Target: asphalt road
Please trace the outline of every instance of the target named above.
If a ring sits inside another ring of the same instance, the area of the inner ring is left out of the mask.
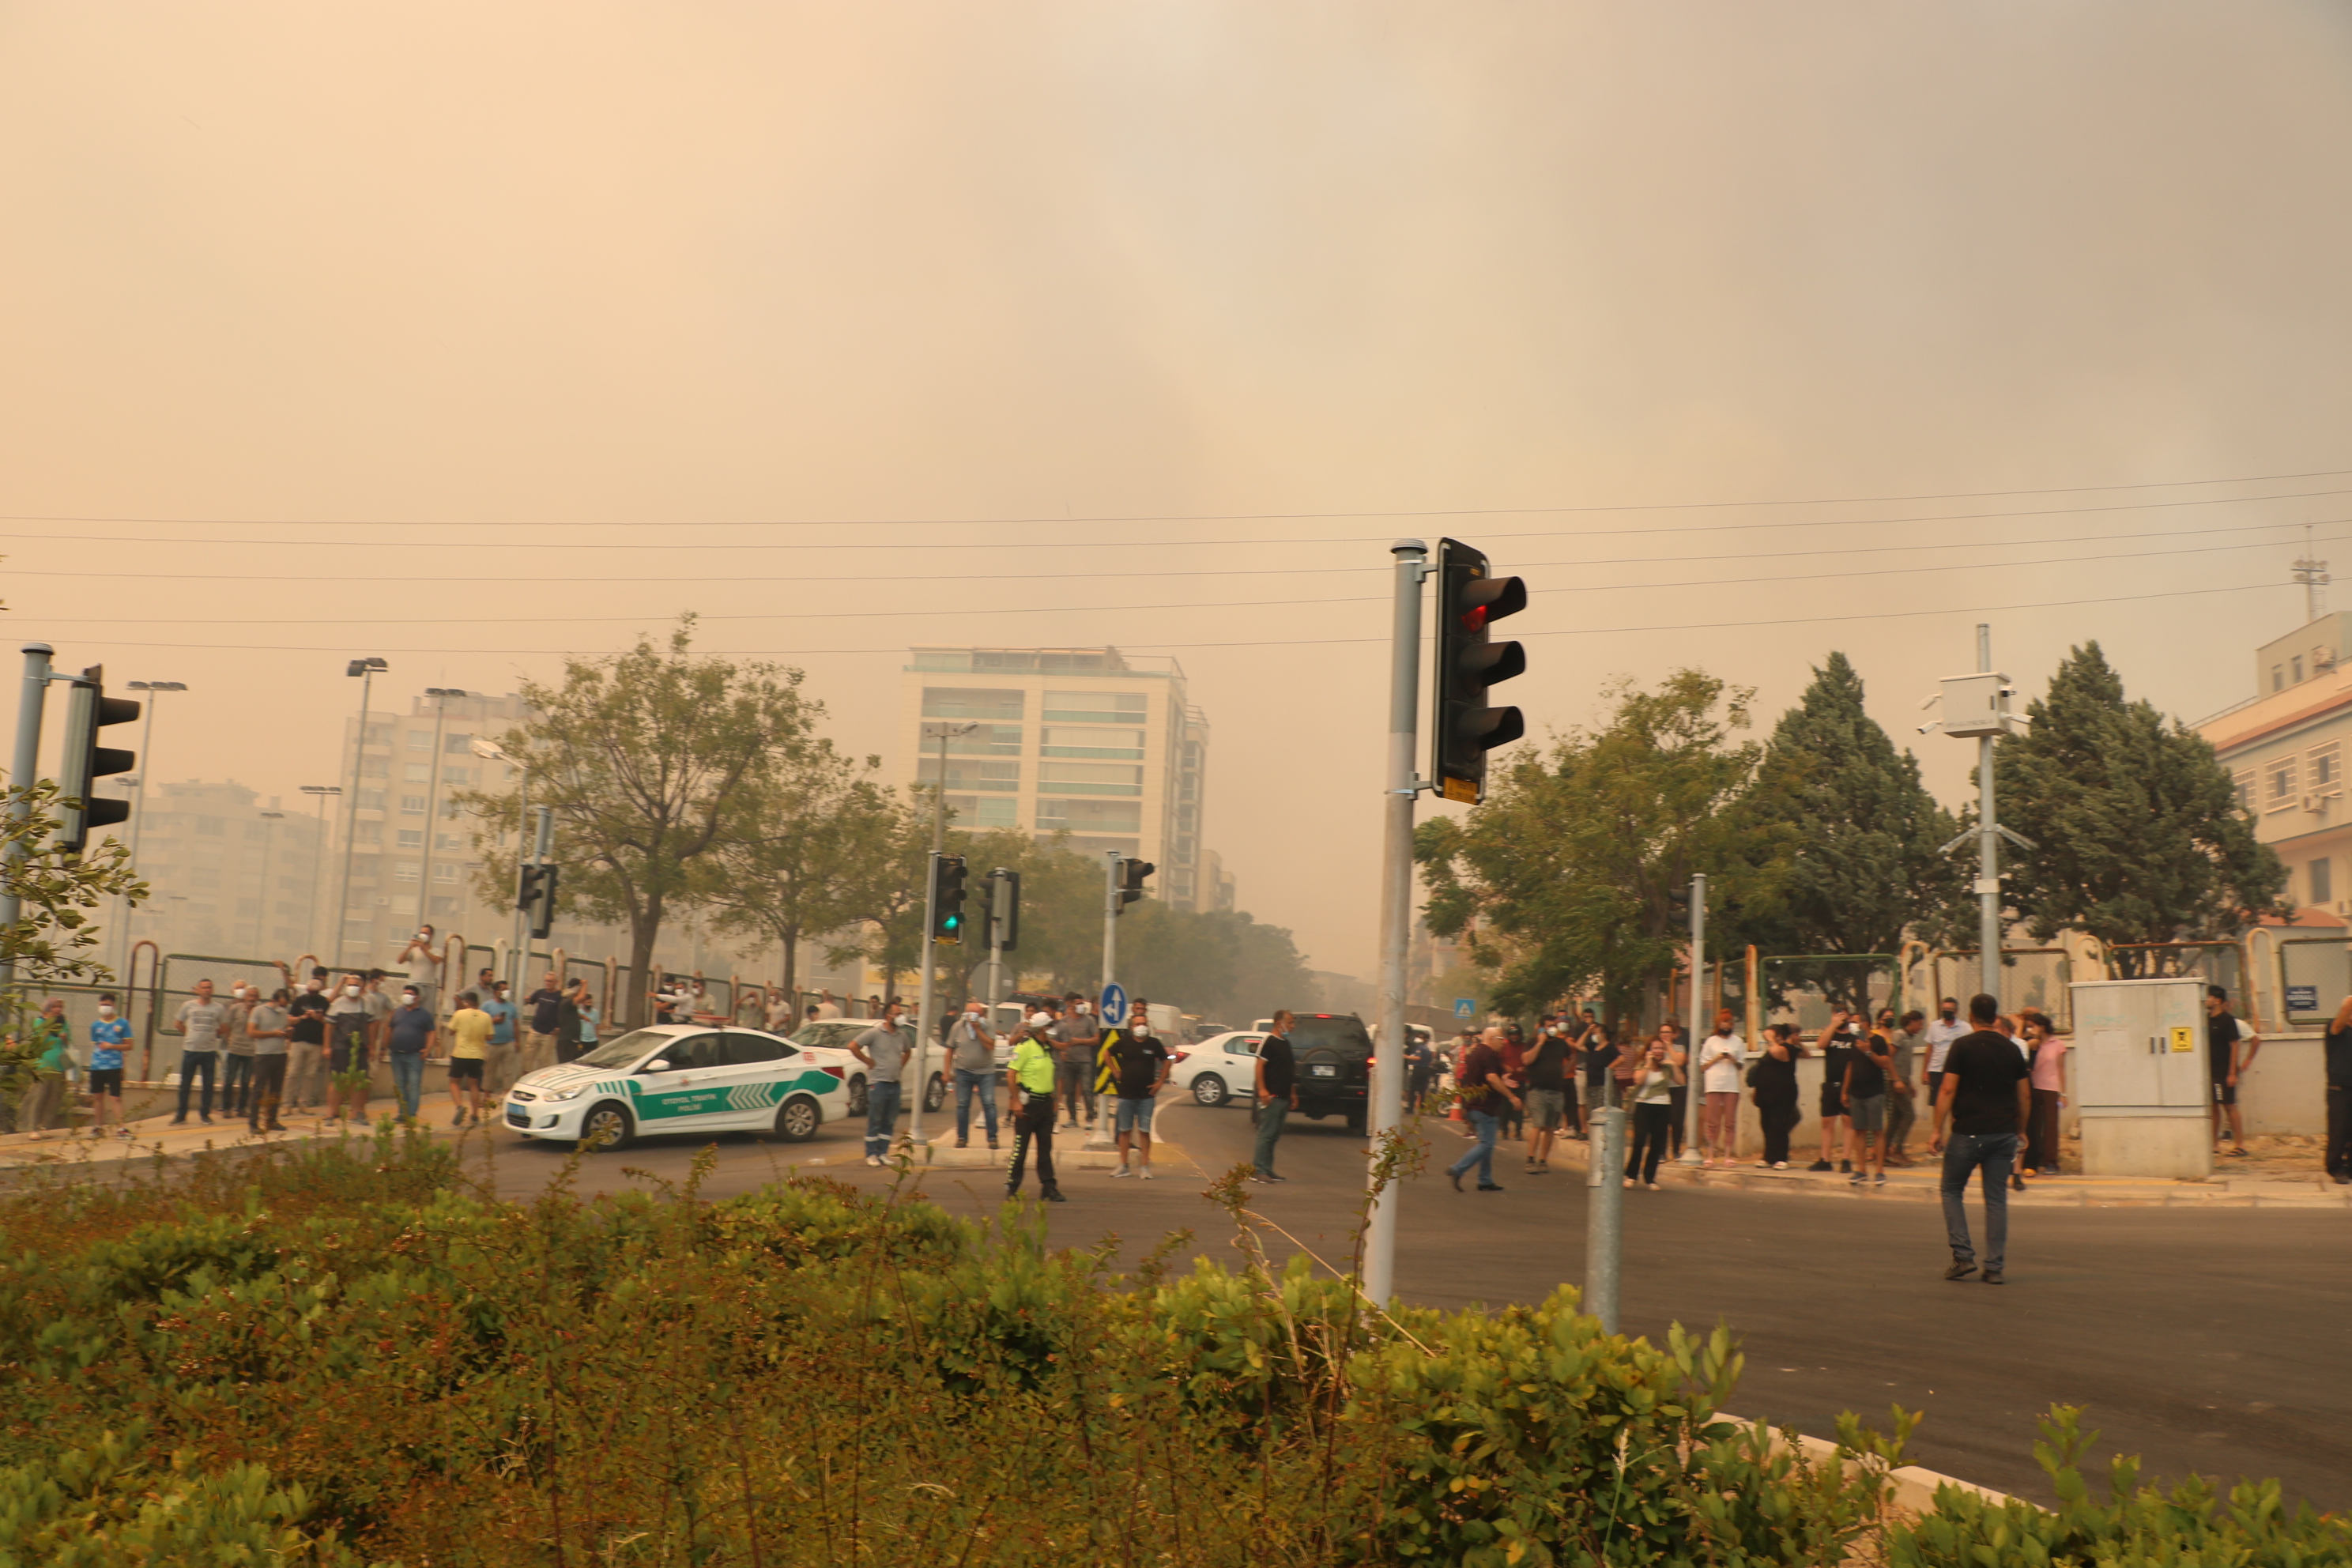
[[[2051,1491],[2032,1458],[2036,1418],[2055,1402],[2082,1405],[2105,1452],[2141,1454],[2148,1477],[2276,1475],[2293,1496],[2328,1510],[2352,1509],[2352,1221],[2343,1212],[2012,1209],[2007,1285],[1945,1282],[1940,1213],[1930,1204],[1669,1187],[1627,1193],[1622,1311],[1626,1331],[1662,1337],[1669,1323],[1731,1326],[1748,1357],[1735,1411],[1832,1437],[1838,1413],[1853,1410],[1883,1426],[1890,1405],[1926,1413],[1912,1447],[1916,1464],[2047,1501]],[[1434,1123],[1433,1168],[1402,1189],[1397,1281],[1408,1300],[1447,1308],[1533,1300],[1583,1276],[1586,1188],[1580,1172],[1525,1178],[1498,1158],[1502,1193],[1453,1192],[1438,1168],[1465,1145]],[[1245,1111],[1165,1103],[1161,1129],[1185,1154],[1150,1184],[1079,1171],[1064,1176],[1070,1203],[1050,1206],[1050,1236],[1074,1247],[1116,1234],[1131,1258],[1179,1228],[1194,1231],[1193,1250],[1232,1258],[1230,1224],[1201,1196],[1204,1175],[1247,1160],[1251,1130]],[[1255,1209],[1323,1258],[1349,1257],[1361,1179],[1360,1148],[1337,1123],[1292,1121],[1277,1163],[1289,1183],[1254,1189]],[[892,1179],[859,1161],[858,1125],[834,1123],[813,1144],[783,1145],[741,1137],[720,1141],[707,1195],[748,1190],[797,1166],[866,1186]],[[679,1181],[706,1141],[686,1136],[582,1162],[582,1192],[631,1186],[625,1166]],[[500,1140],[495,1160],[498,1190],[519,1196],[539,1189],[565,1162],[562,1151]],[[1003,1189],[992,1170],[932,1171],[925,1192],[961,1214],[992,1213]]]

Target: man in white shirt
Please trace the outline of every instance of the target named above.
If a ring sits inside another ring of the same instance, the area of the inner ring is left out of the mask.
[[[397,962],[404,965],[409,983],[419,993],[419,1005],[429,1014],[435,1009],[441,961],[434,953],[435,928],[426,923],[421,926],[415,934],[402,950]]]
[[[1927,1025],[1923,1037],[1927,1048],[1927,1069],[1929,1088],[1928,1100],[1932,1105],[1938,1096],[1946,1058],[1951,1045],[1970,1033],[1970,1027],[1959,1019],[1958,999],[1947,996],[1940,1001],[1937,1019]]]
[[[1717,1011],[1713,1033],[1701,1044],[1698,1054],[1704,1096],[1700,1140],[1704,1164],[1730,1166],[1735,1161],[1738,1110],[1745,1043],[1735,1028],[1735,1016],[1728,1008]]]

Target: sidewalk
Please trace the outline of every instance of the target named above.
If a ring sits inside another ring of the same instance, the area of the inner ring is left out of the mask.
[[[86,1128],[70,1135],[55,1130],[38,1141],[26,1132],[0,1135],[0,1166],[72,1162],[92,1163],[184,1156],[211,1148],[248,1147],[371,1135],[374,1128],[356,1129],[347,1123],[325,1124],[312,1113],[299,1113],[288,1119],[286,1132],[253,1135],[241,1117],[218,1116],[210,1127],[193,1118],[186,1126],[173,1127],[168,1113],[129,1121],[131,1138],[92,1136]]]
[[[2316,1167],[2305,1172],[2218,1168],[2212,1179],[2201,1182],[2159,1178],[2062,1175],[2028,1179],[2025,1192],[2011,1191],[2009,1202],[2020,1206],[2289,1208],[2352,1211],[2352,1188],[2333,1184]],[[1940,1162],[1915,1152],[1915,1166],[1888,1169],[1885,1185],[1855,1186],[1847,1173],[1810,1172],[1793,1160],[1786,1171],[1759,1167],[1751,1160],[1731,1166],[1696,1167],[1670,1160],[1660,1166],[1660,1186],[1715,1188],[1875,1201],[1939,1202]],[[1556,1172],[1586,1171],[1590,1145],[1564,1138],[1556,1143],[1552,1163]],[[1523,1146],[1498,1143],[1495,1161],[1498,1180],[1517,1172],[1523,1163]],[[1450,1147],[1441,1131],[1434,1139],[1440,1151]],[[1448,1125],[1433,1121],[1433,1131]]]

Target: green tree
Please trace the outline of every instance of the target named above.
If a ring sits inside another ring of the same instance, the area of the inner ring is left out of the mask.
[[[1150,899],[1128,907],[1119,935],[1120,976],[1131,994],[1175,1005],[1203,1018],[1240,1025],[1281,1007],[1311,1010],[1316,985],[1288,929],[1260,923],[1245,911],[1185,911]]]
[[[1923,787],[1916,757],[1897,747],[1864,708],[1864,682],[1843,652],[1832,652],[1798,704],[1783,715],[1768,744],[1752,819],[1779,828],[1802,853],[1792,855],[1772,897],[1755,914],[1755,937],[1767,950],[1802,954],[1895,954],[1909,927],[1965,893],[1966,880],[1958,860],[1937,852],[1957,832],[1957,820]],[[1792,983],[1817,985],[1837,1005],[1866,1005],[1869,968],[1857,963],[1776,965],[1770,979],[1776,989]]]
[[[704,895],[702,858],[751,829],[758,792],[743,786],[777,756],[804,752],[822,706],[801,693],[802,672],[764,662],[692,654],[693,616],[686,616],[661,649],[642,636],[629,652],[590,659],[568,659],[561,684],[524,683],[523,695],[535,715],[499,742],[528,773],[531,805],[551,809],[562,905],[629,928],[632,976],[624,1019],[630,1027],[644,1023],[658,936],[671,913],[694,909]],[[487,894],[501,896],[513,885],[514,856],[498,846],[499,827],[515,817],[515,792],[473,791],[458,798],[483,821],[474,836],[485,860],[479,880]]]
[[[0,959],[8,981],[0,991],[0,1062],[11,1069],[0,1075],[0,1092],[15,1106],[32,1087],[33,1075],[17,1069],[39,1053],[31,1027],[37,1010],[31,994],[46,986],[105,983],[116,978],[97,955],[103,935],[92,914],[110,900],[122,898],[126,910],[149,897],[148,885],[131,871],[128,848],[110,837],[77,857],[55,847],[62,796],[56,783],[43,779],[26,788],[0,791],[0,879],[18,901],[18,917],[0,927]]]
[[[2071,925],[2110,946],[2227,938],[2261,917],[2291,914],[2282,897],[2289,874],[2274,852],[2261,843],[2210,742],[2143,700],[2126,700],[2123,683],[2095,642],[2074,648],[2053,676],[2046,695],[2030,705],[2028,733],[2001,739],[1994,751],[2000,820],[2034,842],[2033,849],[2006,851],[2005,890],[2014,910],[2038,940],[2049,941]],[[2166,973],[2162,954],[2120,952],[2114,956],[2126,975]]]
[[[1735,910],[1769,895],[1786,867],[1787,833],[1755,821],[1750,807],[1763,752],[1757,742],[1733,743],[1733,732],[1747,727],[1752,690],[1685,668],[1650,691],[1624,682],[1612,689],[1613,710],[1604,728],[1561,736],[1545,753],[1510,766],[1486,803],[1462,817],[1426,821],[1416,835],[1416,853],[1430,894],[1424,918],[1434,934],[1464,937],[1473,960],[1497,977],[1489,1003],[1503,1011],[1533,1011],[1571,995],[1597,992],[1612,1022],[1656,996],[1686,944],[1674,897],[1697,871],[1710,875],[1710,897]]]
[[[696,901],[723,933],[769,939],[782,946],[782,985],[788,994],[797,989],[797,952],[803,941],[823,939],[828,963],[841,963],[866,950],[857,923],[874,905],[874,847],[894,843],[903,808],[877,780],[878,756],[857,763],[820,737],[801,747],[772,750],[744,784],[746,807],[736,831],[715,845],[697,886]]]

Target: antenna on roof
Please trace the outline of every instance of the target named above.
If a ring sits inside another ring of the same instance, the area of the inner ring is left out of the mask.
[[[2293,563],[2294,580],[2305,586],[2306,594],[2306,623],[2317,620],[2326,614],[2326,586],[2330,581],[2326,561],[2313,558],[2310,528],[2307,524],[2305,528],[2306,540],[2305,553]]]

